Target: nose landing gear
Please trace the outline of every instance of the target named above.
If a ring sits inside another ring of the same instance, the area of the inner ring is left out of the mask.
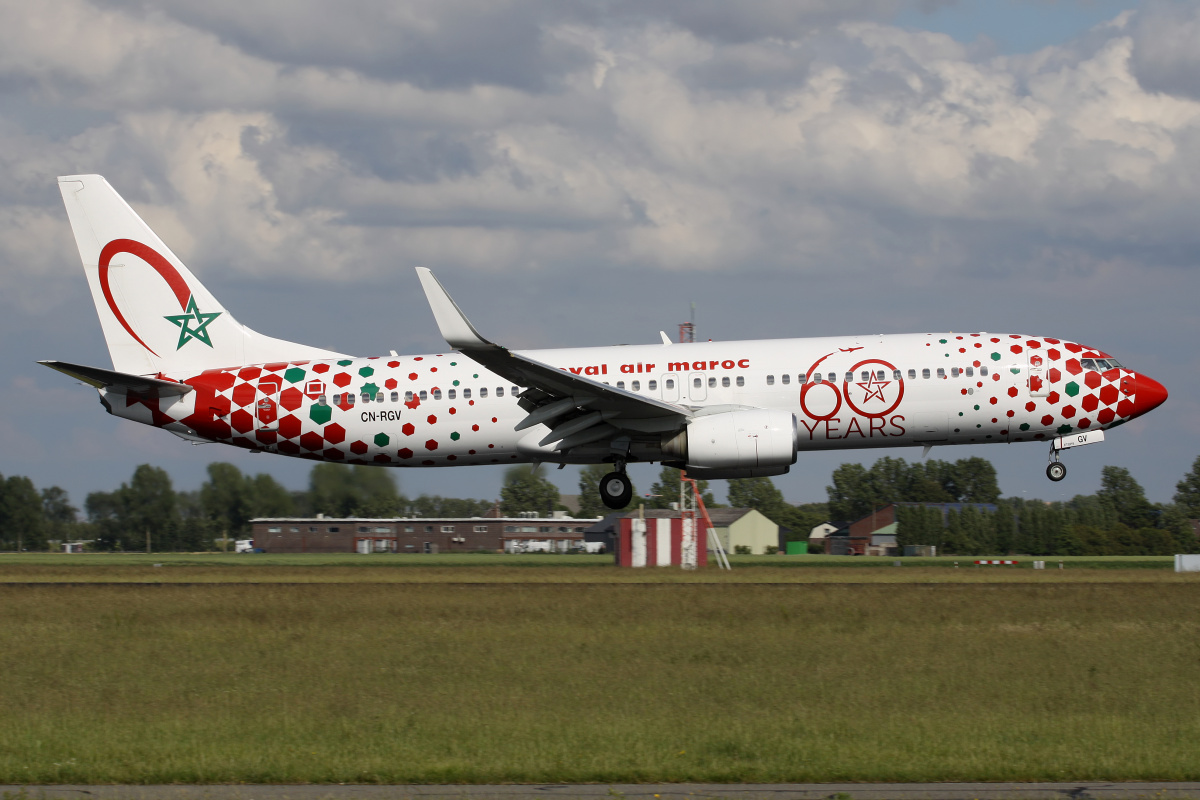
[[[1046,470],[1047,477],[1052,481],[1057,482],[1065,478],[1067,470],[1065,465],[1057,459],[1057,451],[1052,451],[1054,454],[1054,460],[1049,463]]]
[[[1070,448],[1104,441],[1104,433],[1102,429],[1093,431],[1077,431],[1073,434],[1055,437],[1050,443],[1049,463],[1046,469],[1047,476],[1051,481],[1056,482],[1063,480],[1067,472],[1066,466],[1060,461],[1059,455],[1060,451]]]

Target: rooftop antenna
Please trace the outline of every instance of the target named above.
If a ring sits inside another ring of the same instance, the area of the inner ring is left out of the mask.
[[[696,306],[694,300],[690,305],[690,315],[689,322],[679,323],[679,343],[691,343],[695,341],[695,327],[694,322]]]

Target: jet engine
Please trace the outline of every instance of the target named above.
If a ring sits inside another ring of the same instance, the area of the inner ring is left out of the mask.
[[[685,467],[691,475],[700,478],[741,478],[784,474],[796,459],[796,422],[793,414],[780,410],[754,409],[721,413],[693,418],[683,431],[664,440],[662,444],[663,459]]]

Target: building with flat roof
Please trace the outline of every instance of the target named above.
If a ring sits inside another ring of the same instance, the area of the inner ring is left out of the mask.
[[[420,553],[490,551],[501,552],[566,552],[583,548],[583,530],[596,522],[595,518],[578,519],[566,516],[493,518],[489,517],[452,518],[334,518],[319,516],[302,518],[258,518],[251,520],[254,548],[273,553]]]

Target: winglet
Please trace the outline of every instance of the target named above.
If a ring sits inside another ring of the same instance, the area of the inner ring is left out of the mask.
[[[416,270],[436,322],[442,335],[450,347],[461,350],[495,346],[491,342],[485,339],[473,326],[429,269],[417,266]]]

